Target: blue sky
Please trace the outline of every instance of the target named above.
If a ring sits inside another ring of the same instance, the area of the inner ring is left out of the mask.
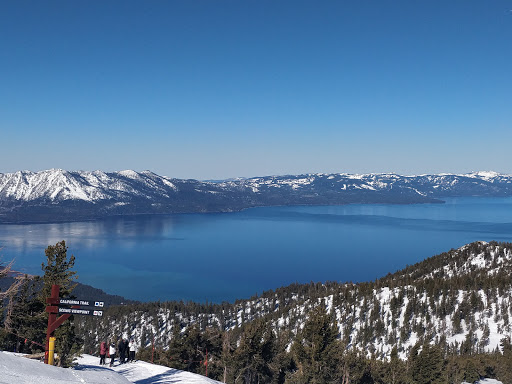
[[[0,1],[0,172],[61,168],[69,170],[150,170],[170,177],[208,179],[316,172],[393,172],[408,174],[492,170],[512,174],[512,1],[493,0],[315,1],[290,0],[74,1],[12,1]]]

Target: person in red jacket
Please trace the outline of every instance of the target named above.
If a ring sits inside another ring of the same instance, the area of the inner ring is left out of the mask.
[[[106,364],[105,357],[106,359],[107,350],[107,346],[105,341],[102,341],[100,345],[100,365],[104,365]]]

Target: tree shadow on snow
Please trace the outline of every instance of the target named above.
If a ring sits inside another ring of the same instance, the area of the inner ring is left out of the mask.
[[[151,377],[135,381],[134,380],[134,384],[156,384],[160,383],[162,384],[183,383],[183,378],[175,375],[180,374],[180,371],[173,370],[169,370],[161,374],[156,375]]]
[[[85,370],[90,371],[96,371],[111,370],[108,365],[104,366],[94,365],[80,364],[75,366],[74,365],[73,369],[79,371]]]

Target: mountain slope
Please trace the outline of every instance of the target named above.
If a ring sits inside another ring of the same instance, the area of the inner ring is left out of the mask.
[[[320,205],[358,203],[395,203],[399,204],[441,202],[441,198],[451,196],[512,196],[512,176],[488,172],[480,172],[461,175],[448,174],[415,176],[402,176],[394,174],[370,174],[362,175],[340,174],[315,174],[284,176],[272,176],[214,182],[174,179],[157,175],[149,171],[137,172],[131,170],[107,173],[100,171],[89,172],[83,171],[70,172],[55,169],[40,172],[20,171],[13,173],[0,174],[0,222],[40,222],[96,219],[112,215],[182,213],[201,212],[229,212],[257,206],[290,205]]]
[[[354,284],[324,283],[298,284],[268,292],[248,300],[240,300],[233,304],[207,305],[176,303],[148,303],[110,309],[108,323],[103,319],[100,324],[91,325],[84,321],[83,332],[96,334],[95,340],[106,338],[113,330],[115,334],[131,334],[143,347],[154,334],[156,344],[164,347],[168,345],[174,331],[184,329],[195,323],[204,329],[211,327],[232,331],[244,327],[256,319],[264,318],[281,334],[288,332],[294,335],[302,328],[311,310],[319,304],[324,305],[336,318],[341,338],[349,349],[363,351],[367,356],[383,360],[389,359],[392,348],[396,347],[400,357],[406,358],[415,344],[425,342],[443,346],[447,352],[456,354],[490,352],[500,348],[500,340],[512,334],[512,325],[510,321],[512,314],[512,244],[476,242],[431,258],[373,282]]]

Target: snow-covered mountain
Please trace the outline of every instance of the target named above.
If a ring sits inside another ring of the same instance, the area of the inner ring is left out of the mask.
[[[177,179],[157,175],[149,171],[137,172],[130,170],[108,173],[100,171],[69,171],[53,169],[39,172],[21,171],[13,173],[0,174],[0,222],[47,221],[78,220],[99,218],[111,215],[233,211],[256,206],[289,205],[314,205],[360,203],[396,203],[400,204],[434,202],[441,202],[442,197],[457,196],[512,196],[512,176],[489,172],[478,172],[459,175],[451,174],[404,176],[393,174],[315,174],[261,177],[213,182]]]

